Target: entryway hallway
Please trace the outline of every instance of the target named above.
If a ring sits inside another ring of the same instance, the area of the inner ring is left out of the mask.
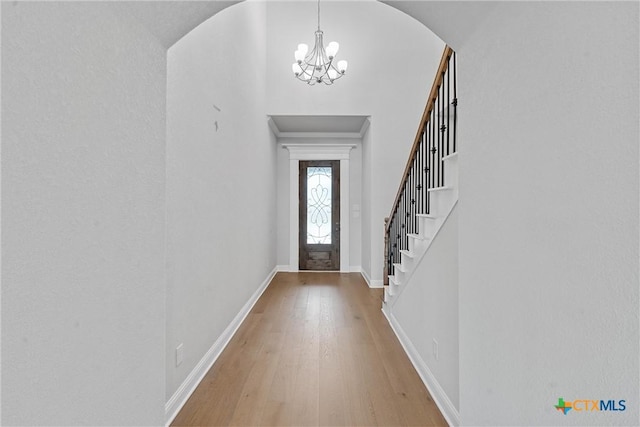
[[[410,362],[380,309],[382,289],[370,289],[359,273],[307,273],[278,273],[257,302],[229,344],[175,419],[173,425],[216,425],[275,426],[290,425],[355,426],[399,425],[447,426],[446,422]]]

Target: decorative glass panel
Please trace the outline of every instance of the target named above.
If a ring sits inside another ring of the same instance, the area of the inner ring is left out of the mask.
[[[307,244],[331,244],[331,225],[332,217],[331,206],[332,196],[331,192],[332,182],[332,167],[307,167]]]

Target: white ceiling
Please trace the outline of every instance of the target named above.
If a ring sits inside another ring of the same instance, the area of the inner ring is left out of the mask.
[[[369,124],[368,116],[359,116],[345,115],[341,116],[277,115],[271,115],[269,123],[276,136],[281,138],[292,137],[332,137],[355,138],[362,138]]]
[[[125,1],[109,2],[110,6],[120,15],[134,18],[150,31],[161,43],[167,49],[200,24],[222,10],[239,2],[242,0],[228,1],[217,0],[201,1]]]
[[[159,1],[116,1],[107,3],[118,13],[136,19],[150,31],[167,49],[194,28],[220,11],[243,0],[216,0],[200,1],[196,0],[182,1],[161,0]],[[459,49],[479,24],[492,10],[497,2],[454,1],[380,0],[381,2],[397,9],[413,17],[422,23],[455,49]]]

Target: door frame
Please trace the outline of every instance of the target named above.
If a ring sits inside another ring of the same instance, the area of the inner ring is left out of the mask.
[[[349,235],[350,229],[349,225],[350,209],[349,189],[350,185],[349,178],[350,171],[349,166],[351,150],[357,146],[356,144],[315,144],[311,143],[295,144],[284,143],[283,147],[289,150],[290,175],[289,173],[290,190],[289,194],[290,208],[289,271],[299,271],[299,169],[299,160],[340,160],[340,222],[341,226],[340,233],[340,272],[350,272],[349,251]]]
[[[340,191],[340,160],[299,160],[299,211],[298,216],[299,220],[299,262],[298,269],[307,271],[313,269],[307,268],[303,268],[300,264],[307,266],[310,260],[310,254],[317,252],[330,252],[330,268],[326,269],[318,269],[324,271],[340,271],[340,214],[341,210]],[[308,215],[308,168],[317,166],[328,167],[332,170],[331,179],[331,196],[330,200],[331,208],[331,217],[329,221],[331,238],[331,250],[326,250],[324,245],[312,244],[308,244],[307,234],[300,232],[303,230],[308,233],[307,223]],[[303,258],[307,258],[305,263]],[[305,197],[301,197],[304,193]]]

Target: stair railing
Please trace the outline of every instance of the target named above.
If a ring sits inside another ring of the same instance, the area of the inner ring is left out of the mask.
[[[418,214],[430,214],[430,189],[445,187],[443,158],[456,152],[457,94],[456,71],[456,53],[446,45],[417,132],[390,215],[385,221],[385,244],[384,285],[388,284],[388,274],[394,274],[393,263],[400,263],[400,250],[408,250],[408,234],[418,232]]]

